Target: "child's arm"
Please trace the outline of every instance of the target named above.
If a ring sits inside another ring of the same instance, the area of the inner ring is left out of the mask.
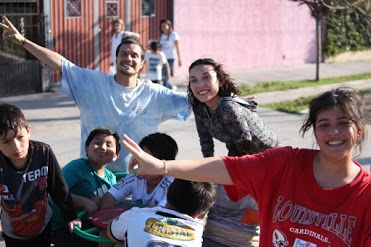
[[[117,202],[116,200],[110,192],[106,192],[102,197],[100,203],[100,207],[101,209],[108,208],[115,206]]]
[[[82,209],[83,209],[88,212],[89,216],[90,215],[99,209],[99,205],[92,200],[88,198],[71,193],[73,201],[75,208]]]
[[[139,40],[140,36],[140,34],[138,33],[128,31],[124,31],[122,35],[122,39],[129,38],[133,38]]]
[[[118,246],[124,246],[125,242],[117,240],[114,236],[113,238],[113,236],[110,229],[111,227],[111,223],[107,226],[107,230],[105,231],[100,232],[100,236],[105,237],[106,237],[112,241],[115,242],[115,247]],[[101,246],[100,244],[100,247],[104,247],[106,246]]]
[[[47,183],[47,187],[48,193],[53,200],[60,208],[62,210],[62,214],[64,218],[65,222],[70,222],[67,224],[71,227],[70,230],[71,232],[73,229],[73,225],[78,224],[78,220],[81,223],[76,214],[71,194],[65,181],[59,165],[53,152],[49,146],[49,158]]]
[[[134,186],[135,186],[135,182],[137,178],[135,175],[131,174],[128,175],[120,179],[120,181],[118,182],[109,189],[102,197],[100,203],[100,207],[101,209],[110,207],[114,206],[119,202],[120,202],[130,195],[132,195]]]

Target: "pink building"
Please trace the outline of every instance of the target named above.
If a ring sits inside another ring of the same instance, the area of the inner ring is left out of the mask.
[[[187,69],[191,62],[200,57],[211,57],[225,65],[228,70],[236,70],[260,67],[270,67],[294,64],[301,64],[315,62],[315,21],[311,16],[308,8],[304,5],[299,7],[296,3],[286,0],[235,0],[231,1],[225,0],[176,0],[174,4],[174,28],[181,36],[182,59],[184,67],[177,69],[177,73],[187,73]]]

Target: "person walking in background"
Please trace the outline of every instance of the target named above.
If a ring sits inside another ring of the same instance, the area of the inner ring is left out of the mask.
[[[170,68],[165,55],[161,50],[161,46],[159,42],[157,41],[152,41],[150,44],[150,50],[147,51],[145,55],[145,60],[147,64],[147,67],[146,78],[150,80],[154,83],[163,84],[164,80],[169,80],[170,78]],[[162,75],[162,71],[165,66],[166,73],[166,78],[163,80]]]
[[[151,207],[159,205],[164,206],[166,203],[166,196],[167,190],[173,179],[173,177],[160,175],[150,176],[137,176],[133,174],[129,174],[123,178],[102,196],[100,206],[103,209],[112,207],[118,203],[125,200],[127,197],[131,196],[131,203],[144,206]],[[139,145],[143,150],[160,159],[173,160],[175,159],[178,152],[178,147],[176,141],[169,135],[162,133],[156,132],[145,137],[140,141]]]
[[[52,209],[48,202],[49,195],[57,204],[61,208],[67,229],[72,233],[74,225],[81,227],[81,220],[77,219],[71,195],[65,182],[57,160],[50,146],[41,142],[30,140],[31,134],[31,127],[27,122],[21,110],[17,106],[6,104],[0,104],[0,186],[1,208],[1,220],[2,236],[7,247],[30,246],[50,247],[51,241],[51,225]]]
[[[237,201],[232,201],[228,196],[222,184],[216,184],[217,200],[210,209],[208,213],[203,236],[203,247],[227,247],[231,246],[238,247],[255,247],[259,246],[259,231],[258,210],[258,206],[255,200],[249,195]],[[230,147],[228,154],[228,156],[241,156],[249,154],[254,154],[259,152],[259,147],[252,141],[245,139],[240,139],[233,142]]]
[[[168,161],[158,160],[139,148],[137,144],[126,135],[124,137],[124,146],[132,153],[134,158],[129,166],[132,170],[136,165],[140,167],[132,171],[140,175],[166,174],[178,178],[196,181],[203,181],[229,185],[224,187],[232,200],[237,200],[249,194],[257,201],[259,208],[260,240],[260,246],[319,246],[354,247],[371,247],[371,175],[354,158],[361,153],[367,139],[367,128],[365,114],[365,102],[361,94],[355,88],[341,87],[326,92],[313,99],[309,105],[309,111],[300,130],[303,137],[311,127],[319,149],[294,148],[289,146],[272,148],[260,153],[238,157],[213,157],[186,161],[182,160]]]
[[[180,68],[182,66],[182,62],[181,58],[179,41],[180,37],[178,33],[174,31],[172,25],[171,21],[166,19],[162,19],[160,22],[160,36],[159,41],[161,45],[162,52],[165,54],[169,64],[171,73],[171,76],[174,76],[174,69],[175,53],[177,54],[178,64]],[[165,80],[167,74],[165,68],[163,68],[162,73],[162,77],[164,81],[164,86],[168,87],[166,88],[177,90],[176,86],[171,84],[169,80]]]
[[[116,50],[119,45],[124,38],[133,38],[139,40],[140,36],[138,33],[132,32],[125,30],[124,22],[121,18],[116,18],[112,20],[112,32],[113,34],[111,40],[110,58],[110,62],[109,75],[113,75],[116,74]]]
[[[191,113],[188,105],[186,93],[172,91],[160,85],[155,84],[148,80],[139,80],[138,75],[145,62],[144,58],[145,52],[143,47],[137,39],[127,38],[122,41],[116,50],[117,72],[114,76],[110,76],[103,72],[79,67],[66,59],[61,55],[44,47],[38,45],[22,36],[9,20],[4,16],[0,27],[4,29],[3,37],[24,48],[45,64],[57,70],[62,72],[61,85],[61,90],[69,96],[75,103],[80,111],[81,136],[80,151],[80,157],[86,158],[84,141],[92,130],[100,126],[109,126],[119,133],[120,138],[125,133],[129,133],[136,141],[140,141],[144,136],[156,132],[160,123],[170,119],[185,121],[189,119]],[[123,150],[117,160],[109,164],[107,168],[113,172],[126,172],[131,155],[127,150]]]
[[[75,208],[79,211],[85,210],[90,215],[99,209],[101,197],[110,189],[112,185],[116,184],[116,176],[106,168],[107,164],[117,159],[121,149],[119,134],[110,128],[104,127],[98,127],[90,133],[85,143],[85,147],[87,159],[81,158],[73,160],[62,168],[62,172],[72,196],[73,201]],[[63,219],[62,212],[56,203],[51,199],[50,201],[53,209],[52,226],[52,241],[56,247],[65,247],[98,246],[96,242],[89,241],[69,232]],[[85,220],[82,225],[83,229],[88,229],[94,226],[90,222]]]
[[[189,67],[189,82],[187,91],[189,104],[193,111],[200,142],[202,152],[204,157],[209,157],[214,156],[214,146],[213,137],[225,144],[228,150],[231,144],[235,141],[241,139],[253,140],[258,146],[261,151],[278,145],[278,138],[264,123],[256,112],[257,108],[256,102],[252,101],[246,101],[238,97],[241,93],[238,87],[224,70],[221,64],[209,58],[195,60]]]
[[[170,186],[167,193],[167,202],[165,206],[158,206],[150,208],[133,208],[123,213],[108,225],[106,233],[109,238],[116,243],[123,244],[122,246],[171,246],[194,247],[201,247],[202,241],[203,223],[203,219],[206,213],[215,201],[216,197],[215,189],[211,183],[193,182],[179,179],[175,179]]]

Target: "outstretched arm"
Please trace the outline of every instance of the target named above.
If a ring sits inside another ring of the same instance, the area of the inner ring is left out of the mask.
[[[222,159],[218,157],[213,157],[194,160],[182,160],[164,161],[156,158],[143,151],[135,142],[126,135],[124,135],[123,145],[132,153],[133,157],[130,162],[129,167],[130,171],[138,174],[139,175],[158,175],[163,174],[187,180],[203,182],[211,182],[230,185],[233,184],[232,180]],[[133,169],[135,165],[139,165],[137,169]]]
[[[42,62],[57,70],[61,70],[61,64],[62,56],[55,52],[44,47],[38,45],[22,36],[19,32],[9,20],[4,16],[1,24],[0,22],[0,27],[4,29],[3,36],[4,39],[12,42],[18,45],[22,46],[33,55]]]
[[[122,35],[122,39],[129,38],[133,38],[139,40],[140,36],[140,34],[138,33],[128,31],[124,31]]]

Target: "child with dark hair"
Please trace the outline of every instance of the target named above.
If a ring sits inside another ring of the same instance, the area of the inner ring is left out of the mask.
[[[107,164],[117,159],[121,151],[120,140],[117,132],[110,128],[104,127],[98,127],[90,133],[85,143],[85,147],[87,158],[81,158],[73,160],[63,167],[62,172],[72,195],[73,201],[76,208],[80,210],[84,210],[91,214],[99,209],[100,198],[116,183],[116,176],[110,170],[106,169]],[[62,213],[55,203],[51,201],[53,207],[52,236],[53,243],[57,246],[98,246],[98,244],[81,238],[76,235],[71,234],[66,228],[63,220]],[[90,221],[83,221],[83,229],[91,227]]]
[[[108,208],[113,206],[117,203],[126,199],[127,197],[132,196],[131,200],[133,204],[137,204],[145,206],[149,206],[166,205],[166,196],[167,190],[173,179],[173,177],[160,175],[150,176],[138,176],[131,174],[122,179],[105,193],[105,194],[101,199],[101,208]],[[167,134],[157,132],[144,137],[139,144],[143,150],[160,159],[165,160],[174,160],[178,152],[178,147],[176,141]]]
[[[123,213],[110,224],[107,229],[107,235],[113,241],[119,243],[124,243],[128,246],[171,246],[200,247],[202,243],[203,221],[202,219],[208,210],[216,200],[216,193],[212,183],[195,182],[179,179],[175,179],[170,186],[167,193],[167,203],[164,208],[159,206],[151,208],[134,208]]]
[[[163,81],[166,80],[170,80],[170,68],[167,60],[165,55],[161,50],[161,46],[159,42],[157,41],[152,41],[150,44],[150,50],[147,51],[145,55],[145,60],[147,64],[147,69],[146,78],[150,80],[154,83],[162,84],[163,86]],[[165,66],[166,74],[166,78],[163,78],[162,71]]]
[[[244,139],[241,139],[234,141],[230,146],[228,153],[228,156],[241,156],[249,154],[254,154],[259,152],[260,150],[257,144],[254,142],[250,140]]]
[[[49,145],[38,141],[30,140],[31,127],[27,122],[21,110],[17,106],[6,104],[0,104],[0,185],[1,207],[1,219],[2,235],[5,241],[6,247],[33,246],[50,247],[51,240],[51,225],[52,209],[48,202],[48,194],[55,201],[62,211],[67,231],[72,232],[74,225],[81,227],[81,222],[76,215],[71,195],[65,182],[55,155]]]
[[[223,184],[217,184],[216,187],[217,195],[217,199],[215,203],[209,210],[203,236],[203,247],[226,247],[230,246],[241,247],[253,247],[258,246],[259,238],[259,231],[258,208],[257,202],[249,195],[248,195],[237,201],[232,201],[228,196]],[[250,140],[244,139],[240,139],[233,142],[229,147],[228,156],[239,156],[255,154],[259,152],[259,148],[257,144]]]

